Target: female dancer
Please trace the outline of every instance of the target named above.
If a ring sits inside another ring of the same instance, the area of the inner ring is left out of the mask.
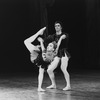
[[[49,65],[53,62],[55,62],[57,65],[58,61],[57,60],[58,58],[56,57],[57,51],[59,47],[60,41],[58,42],[58,46],[54,41],[50,43],[49,43],[46,49],[45,48],[43,43],[43,39],[37,36],[42,35],[43,35],[43,33],[46,28],[45,26],[44,28],[40,29],[36,34],[30,37],[25,40],[24,41],[25,46],[26,46],[30,53],[30,57],[33,64],[34,62],[39,68],[38,83],[38,91],[44,91],[46,90],[42,89],[42,85],[44,74],[44,70],[48,68]],[[33,43],[36,39],[37,40],[41,43],[38,45],[33,45],[34,43],[32,45],[32,41]]]
[[[24,40],[24,43],[27,49],[29,50],[30,54],[30,58],[33,64],[34,62],[37,66],[38,64],[39,69],[38,82],[38,91],[44,91],[46,90],[42,89],[42,84],[44,72],[44,67],[43,69],[41,65],[39,61],[39,63],[38,62],[40,58],[41,51],[40,46],[41,45],[34,45],[33,41],[34,42],[36,40],[37,40],[39,35],[43,35],[43,33],[46,28],[47,27],[45,27],[41,29],[34,35],[33,35],[30,37]],[[33,44],[32,45],[32,43],[33,43]]]

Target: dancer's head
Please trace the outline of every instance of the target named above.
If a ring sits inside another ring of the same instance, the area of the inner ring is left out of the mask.
[[[56,21],[54,25],[56,32],[58,32],[62,30],[62,22],[58,21]]]
[[[57,47],[57,45],[55,41],[54,41],[50,43],[49,43],[47,47],[47,50],[55,50]]]

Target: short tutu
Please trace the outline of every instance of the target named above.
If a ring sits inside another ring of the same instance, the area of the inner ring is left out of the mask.
[[[45,70],[49,67],[47,66],[51,63],[48,61],[44,61],[42,57],[42,53],[38,53],[38,55],[36,59],[30,61],[38,67],[41,66],[41,68],[44,68]]]
[[[67,57],[70,58],[71,58],[71,56],[69,52],[68,52],[66,48],[59,50],[58,54],[58,58],[59,56],[60,58],[66,55],[65,54],[66,52]]]

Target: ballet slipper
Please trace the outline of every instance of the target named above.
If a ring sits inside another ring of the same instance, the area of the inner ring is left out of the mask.
[[[69,86],[65,86],[67,87],[63,88],[64,91],[70,90],[72,88]]]
[[[56,85],[51,85],[46,88],[50,89],[56,89]]]
[[[44,92],[45,90],[41,88],[38,88],[38,92]]]

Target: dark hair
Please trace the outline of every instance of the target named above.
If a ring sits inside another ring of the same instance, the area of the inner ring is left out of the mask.
[[[57,43],[54,41],[52,42],[54,46],[54,49],[58,48],[57,47]]]
[[[58,23],[60,24],[63,29],[63,25],[61,21],[56,21],[54,25]]]

